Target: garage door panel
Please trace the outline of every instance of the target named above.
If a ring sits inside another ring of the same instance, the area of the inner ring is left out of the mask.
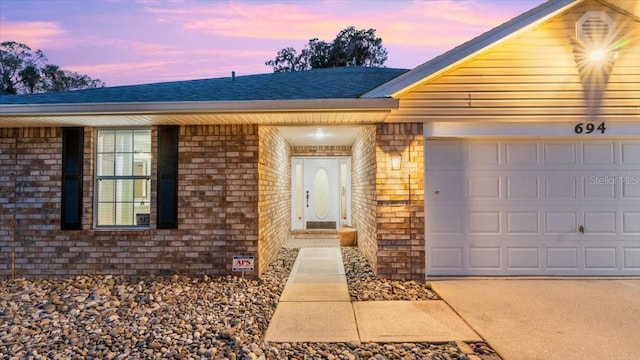
[[[472,200],[475,199],[500,199],[500,176],[468,176],[467,180],[468,198]]]
[[[469,247],[469,269],[476,270],[498,270],[502,268],[501,259],[501,247]]]
[[[456,270],[463,271],[463,246],[458,247],[432,247],[428,259],[428,264],[431,269],[438,270]]]
[[[622,185],[622,197],[629,199],[640,199],[640,177],[628,176],[629,175],[618,178]]]
[[[615,211],[603,212],[599,212],[589,211],[584,213],[584,228],[585,234],[597,233],[610,234],[616,234],[616,215]]]
[[[603,139],[587,140],[559,140],[426,140],[426,151],[432,148],[445,152],[453,148],[454,155],[437,154],[436,159],[461,159],[460,163],[429,164],[430,155],[425,153],[427,275],[640,275],[640,160],[640,141]],[[429,143],[445,144],[436,146]]]
[[[623,219],[622,232],[626,234],[638,234],[640,237],[640,212],[624,212],[622,217]]]
[[[579,270],[578,263],[578,247],[546,247],[546,268],[551,271],[558,270]]]
[[[576,144],[574,143],[545,142],[543,146],[544,150],[544,160],[545,164],[557,164],[572,165],[576,164],[577,157],[576,152]]]
[[[496,234],[500,234],[500,212],[496,211],[469,211],[468,214],[468,232],[471,234],[475,234],[479,233],[484,234],[489,233]]]
[[[506,212],[507,230],[507,234],[539,234],[539,216],[538,212]]]
[[[578,228],[577,219],[578,221],[578,216],[577,212],[563,211],[549,211],[545,213],[545,233],[550,234],[565,234],[569,233],[574,234],[577,232]]]
[[[426,146],[427,148],[425,154],[426,162],[431,166],[441,168],[457,168],[460,164],[464,163],[464,157],[463,146],[461,142],[428,142]]]
[[[617,265],[616,258],[616,247],[585,247],[584,251],[585,261],[585,269],[590,270],[616,270]]]
[[[537,247],[507,247],[507,264],[509,270],[540,270],[540,265],[541,261],[540,256],[540,249]]]
[[[548,199],[575,199],[577,192],[576,190],[577,180],[575,176],[565,175],[559,176],[545,176],[545,197]]]
[[[583,145],[583,151],[582,153],[583,157],[582,161],[584,165],[597,164],[599,165],[604,164],[615,164],[615,145],[613,142],[605,143],[592,143],[585,142]]]
[[[505,147],[506,155],[506,163],[510,165],[534,165],[539,163],[538,148],[538,143],[534,142],[522,142],[520,143],[507,143]]]
[[[636,142],[622,142],[621,147],[621,155],[622,161],[621,159],[622,164],[629,165],[636,165],[640,164],[640,143]]]
[[[442,203],[448,204],[456,202],[462,202],[466,201],[466,193],[463,186],[465,180],[457,174],[452,174],[446,173],[441,176],[430,176],[427,180],[427,188],[429,189],[428,193],[433,204]]]
[[[500,163],[499,142],[482,142],[480,143],[471,143],[467,145],[467,158],[468,164],[473,165],[496,165]]]
[[[437,234],[462,234],[466,231],[463,222],[465,212],[462,207],[437,207],[439,208],[427,212],[427,228],[430,233]]]
[[[640,270],[640,247],[623,247],[623,252],[624,262],[623,260],[624,269],[629,270]]]
[[[509,200],[532,199],[539,199],[539,177],[532,174],[522,176],[506,176],[507,190],[506,198]]]
[[[616,199],[616,186],[614,182],[608,183],[604,181],[598,181],[598,179],[606,179],[607,174],[601,173],[593,174],[583,178],[583,185],[584,193],[583,195],[585,199]]]

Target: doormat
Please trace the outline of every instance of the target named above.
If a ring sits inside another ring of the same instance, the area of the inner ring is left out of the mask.
[[[295,240],[296,239],[337,239],[337,234],[324,234],[320,233],[318,234],[298,234],[294,235]]]
[[[306,229],[336,229],[336,223],[334,220],[333,222],[329,221],[310,221],[306,223]]]

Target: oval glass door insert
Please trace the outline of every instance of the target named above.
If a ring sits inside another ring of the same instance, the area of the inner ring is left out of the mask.
[[[323,219],[327,217],[329,211],[330,199],[330,186],[328,174],[324,168],[318,168],[314,176],[313,185],[312,206],[315,214],[319,219]]]

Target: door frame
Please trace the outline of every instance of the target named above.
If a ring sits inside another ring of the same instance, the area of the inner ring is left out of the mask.
[[[304,208],[305,204],[305,190],[304,186],[305,182],[304,173],[306,159],[324,159],[337,161],[338,177],[338,192],[335,199],[338,209],[338,220],[336,223],[337,228],[351,224],[351,156],[291,156],[291,230],[306,230],[306,221]]]

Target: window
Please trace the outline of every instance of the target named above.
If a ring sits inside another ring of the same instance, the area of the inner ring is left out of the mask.
[[[110,129],[102,129],[97,131],[96,147],[96,169],[95,186],[96,192],[95,223],[97,227],[110,227],[149,226],[151,173],[150,169],[151,161],[151,131],[147,129],[115,130]]]

